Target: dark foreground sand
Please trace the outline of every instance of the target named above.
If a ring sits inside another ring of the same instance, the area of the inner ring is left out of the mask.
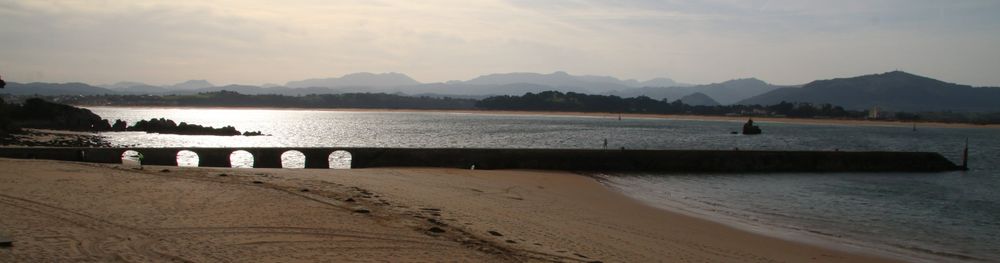
[[[890,260],[874,256],[839,251],[759,235],[715,223],[649,207],[607,189],[590,177],[560,172],[415,169],[304,170],[147,167],[142,171],[123,166],[50,161],[0,159],[0,234],[13,238],[14,247],[0,249],[0,262],[128,261],[133,262],[189,261],[196,262],[324,262],[365,261],[417,262],[436,261],[473,262],[513,261],[604,262],[881,262]]]

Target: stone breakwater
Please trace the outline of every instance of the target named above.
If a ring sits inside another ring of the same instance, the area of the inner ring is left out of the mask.
[[[43,159],[103,163],[121,163],[125,152],[130,150],[143,154],[142,164],[176,166],[178,152],[186,150],[198,154],[199,167],[232,167],[230,156],[233,152],[242,150],[253,154],[253,168],[282,168],[281,155],[288,151],[299,151],[305,156],[305,168],[329,168],[331,153],[345,151],[353,168],[395,167],[424,167],[492,169],[523,169],[585,171],[685,173],[764,173],[787,172],[935,172],[961,170],[961,166],[956,165],[938,153],[922,152],[859,152],[837,151],[751,151],[729,150],[607,150],[585,149],[482,149],[460,148],[228,148],[74,148],[12,147],[0,149],[0,158]]]

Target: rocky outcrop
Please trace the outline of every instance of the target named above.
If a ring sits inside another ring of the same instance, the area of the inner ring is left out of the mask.
[[[752,119],[749,119],[748,122],[743,125],[743,128],[742,133],[745,135],[752,135],[761,134],[761,130],[758,126],[753,123]]]
[[[233,126],[225,126],[220,128],[216,128],[209,126],[204,126],[192,124],[188,124],[184,122],[177,124],[172,120],[162,118],[158,119],[141,120],[132,126],[127,128],[128,131],[143,131],[151,133],[190,135],[205,135],[228,136],[236,136],[245,134],[238,131]],[[260,134],[260,132],[247,132],[247,134]]]
[[[62,104],[49,102],[36,98],[26,100],[22,105],[14,105],[10,106],[11,119],[20,127],[46,129],[84,131],[107,131],[111,129],[109,122],[89,110]]]
[[[259,131],[253,131],[241,132],[230,126],[218,128],[189,124],[182,122],[178,124],[171,120],[162,118],[158,119],[142,120],[129,127],[125,121],[117,120],[113,124],[90,111],[90,110],[63,104],[48,102],[38,98],[32,98],[19,105],[15,104],[6,104],[0,99],[0,137],[7,139],[9,134],[22,132],[20,128],[83,131],[93,132],[110,131],[141,131],[155,133],[188,135],[251,136],[257,136],[264,135]]]
[[[112,130],[115,131],[126,131],[127,129],[127,123],[124,121],[120,120],[116,120],[114,124],[112,126]]]

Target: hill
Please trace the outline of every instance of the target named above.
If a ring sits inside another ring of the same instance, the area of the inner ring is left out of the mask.
[[[348,74],[338,78],[309,79],[298,81],[291,81],[286,83],[285,87],[296,88],[325,87],[329,88],[346,87],[389,87],[400,86],[419,85],[421,83],[402,73],[379,73],[379,74],[363,72],[359,73]]]
[[[37,82],[24,84],[23,83],[9,82],[5,89],[0,90],[0,93],[16,95],[43,95],[47,96],[52,95],[90,95],[113,94],[118,94],[119,92],[113,90],[97,87],[82,83],[41,83]]]
[[[191,90],[207,88],[216,86],[206,80],[189,80],[184,82],[183,82],[172,85],[164,86],[162,87],[168,90]]]
[[[782,101],[821,104],[826,103],[843,106],[848,109],[868,109],[877,105],[884,110],[913,112],[940,111],[992,112],[1000,111],[1000,88],[977,88],[972,86],[949,83],[900,71],[854,77],[814,81],[799,88],[781,88],[738,102],[745,105],[771,105]]]
[[[562,71],[558,71],[549,74],[529,73],[525,73],[521,72],[483,75],[466,81],[457,81],[448,83],[455,84],[460,83],[470,85],[487,86],[491,85],[496,86],[523,84],[528,84],[544,86],[548,86],[550,90],[573,91],[591,93],[600,93],[646,86],[679,85],[683,85],[666,78],[657,78],[641,82],[633,79],[627,80],[623,80],[608,76],[602,76],[586,75],[580,76],[572,75]]]
[[[701,92],[697,92],[686,96],[679,100],[684,104],[694,106],[716,106],[721,105],[709,96]]]
[[[606,94],[624,97],[646,96],[656,99],[662,99],[675,100],[696,93],[704,93],[723,105],[732,104],[742,100],[780,88],[781,86],[772,85],[755,78],[748,78],[746,79],[737,79],[724,82],[704,85],[681,87],[648,87],[628,89],[610,92]]]

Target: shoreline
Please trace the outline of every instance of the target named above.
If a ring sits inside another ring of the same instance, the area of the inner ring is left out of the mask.
[[[106,221],[92,225],[98,230],[117,225],[138,231],[124,233],[133,239],[113,241],[131,255],[154,257],[159,253],[190,259],[235,259],[268,255],[272,260],[309,261],[335,250],[342,259],[356,258],[350,253],[367,253],[368,259],[408,258],[419,262],[462,258],[473,261],[613,262],[676,261],[746,262],[764,261],[817,262],[893,262],[899,259],[857,251],[845,251],[767,236],[716,222],[650,206],[615,191],[590,176],[571,173],[516,170],[474,170],[412,168],[333,170],[202,168],[146,166],[142,171],[121,165],[103,165],[53,161],[0,159],[8,171],[0,175],[0,210],[9,217],[0,219],[0,230],[7,230],[15,242],[13,253],[0,254],[0,262],[6,256],[16,259],[57,255],[60,247],[32,241],[45,236],[44,229],[63,231],[77,227],[57,228],[43,227],[56,212],[38,214],[33,212],[56,208]],[[372,250],[344,250],[335,243],[314,243],[324,236],[298,234],[296,229],[340,229],[360,233],[350,242]],[[93,233],[81,230],[62,233],[85,244],[108,239],[114,231]],[[431,254],[413,250],[380,250],[375,247],[403,246],[434,245]],[[292,260],[267,254],[280,246]],[[279,232],[257,232],[246,230],[248,226],[272,228]],[[186,250],[185,239],[198,240],[199,247]],[[87,225],[90,219],[69,217]],[[321,249],[302,249],[314,246],[334,246]],[[83,250],[98,255],[109,251]],[[379,233],[375,239],[364,238]]]
[[[933,122],[911,122],[879,120],[833,119],[803,118],[756,116],[725,116],[703,115],[663,114],[649,114],[625,113],[619,115],[623,118],[648,119],[659,119],[705,121],[744,122],[749,118],[753,118],[757,122],[764,122],[815,125],[850,125],[896,127],[910,127],[916,124],[918,128],[924,127],[943,128],[977,128],[1000,129],[1000,124],[980,124]],[[356,108],[295,108],[273,107],[193,107],[171,106],[107,106],[75,105],[73,106],[85,108],[134,108],[157,109],[228,109],[251,110],[278,110],[301,111],[355,112],[425,113],[445,113],[491,115],[552,116],[609,118],[617,119],[619,113],[597,112],[571,112],[549,111],[520,111],[498,110],[470,110],[420,109],[378,109]]]
[[[779,223],[747,220],[717,212],[711,209],[703,208],[675,200],[667,200],[666,204],[662,203],[658,204],[630,197],[634,200],[654,208],[684,215],[716,223],[742,231],[779,239],[795,242],[851,253],[857,253],[878,256],[906,262],[944,262],[956,260],[981,260],[983,259],[961,255],[939,252],[927,249],[913,247],[909,248],[888,244],[881,244],[860,238],[845,237],[838,234],[800,227],[793,224],[785,225]],[[613,182],[599,176],[593,177],[610,190],[628,196],[622,189],[616,187]]]
[[[9,134],[4,138],[0,138],[0,146],[7,147],[98,147],[103,148],[114,147],[103,136],[96,132],[76,131],[58,130],[42,129],[26,128],[20,133]]]

